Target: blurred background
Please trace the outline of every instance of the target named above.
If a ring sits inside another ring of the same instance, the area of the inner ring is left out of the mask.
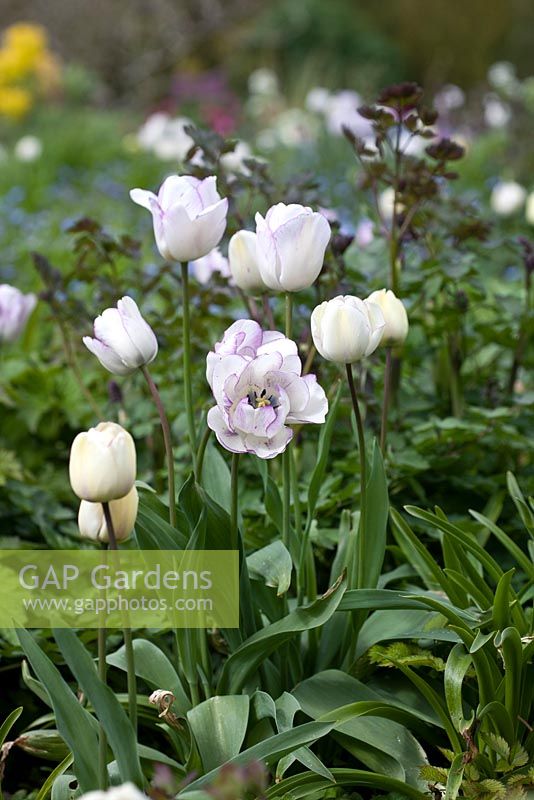
[[[481,83],[492,63],[511,60],[521,78],[534,73],[534,55],[531,38],[534,9],[531,0],[391,0],[267,0],[79,0],[1,0],[0,24],[2,28],[22,20],[45,26],[51,49],[63,63],[83,68],[97,84],[101,103],[122,103],[142,108],[167,101],[170,81],[214,72],[239,94],[246,89],[248,75],[259,66],[272,68],[282,80],[284,92],[296,98],[317,83],[331,88],[350,87],[361,91],[398,80],[417,80],[430,90],[454,82],[469,90]]]

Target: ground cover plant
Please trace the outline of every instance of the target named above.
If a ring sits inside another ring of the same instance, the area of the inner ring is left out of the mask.
[[[249,129],[255,148],[199,124],[158,113],[134,135],[134,118],[87,112],[70,96],[72,133],[54,145],[52,131],[65,113],[56,108],[36,109],[45,154],[8,162],[1,177],[5,268],[0,293],[0,542],[3,549],[239,551],[239,628],[2,629],[0,639],[2,682],[0,780],[5,797],[102,799],[315,798],[528,798],[534,787],[532,709],[534,526],[532,447],[532,280],[534,243],[529,240],[527,191],[514,179],[485,184],[488,155],[506,163],[512,135],[501,130],[466,136],[450,91],[435,98],[414,82],[395,83],[359,101],[317,88],[297,117],[265,70],[252,81]],[[529,117],[529,89],[509,73],[489,100]],[[515,167],[518,179],[528,171],[528,156],[517,147]],[[31,51],[53,60],[42,39]]]

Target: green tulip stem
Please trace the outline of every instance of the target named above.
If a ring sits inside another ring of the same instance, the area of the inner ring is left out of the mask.
[[[102,724],[99,721],[99,751],[98,762],[99,788],[104,792],[108,786],[107,757],[107,738]],[[105,626],[98,629],[97,647],[98,657],[98,675],[103,684],[106,684],[107,669],[106,656],[106,636],[107,632]],[[105,549],[106,545],[101,545]]]
[[[282,529],[283,542],[286,548],[290,549],[291,499],[291,454],[290,450],[291,442],[289,442],[282,456],[283,478],[283,506]],[[291,338],[292,334],[292,322],[293,302],[291,293],[286,292],[285,297],[285,334],[287,338]]]
[[[385,455],[386,447],[388,420],[390,401],[391,376],[392,362],[392,358],[391,347],[387,346],[386,349],[386,356],[384,376],[384,386],[382,412],[381,418],[380,441],[380,447],[383,455]]]
[[[366,496],[367,484],[367,470],[364,429],[355,386],[351,364],[346,364],[346,372],[356,421],[360,464],[360,481],[361,485],[360,504],[360,515],[358,539],[358,560],[356,573],[357,575],[357,588],[362,588],[363,579],[364,543],[366,524],[366,514],[367,500]]]
[[[127,668],[127,677],[128,699],[129,716],[135,735],[137,735],[137,691],[134,656],[133,643],[131,628],[125,626],[123,631]],[[118,551],[118,547],[111,514],[110,507],[108,502],[104,502],[102,505],[108,533],[109,543],[109,550]]]
[[[205,454],[207,445],[212,432],[210,428],[206,426],[205,430],[200,441],[197,453],[197,479],[199,483],[201,482],[204,459]]]
[[[190,319],[190,306],[189,287],[188,264],[185,262],[181,264],[182,280],[183,305],[182,316],[183,348],[183,368],[184,390],[189,440],[193,465],[193,469],[196,476],[196,435],[194,415],[192,385],[191,354]]]
[[[231,549],[239,549],[239,536],[238,513],[238,491],[239,483],[238,479],[239,453],[233,453],[231,463],[231,538]]]
[[[293,300],[291,292],[286,292],[285,297],[285,334],[287,338],[292,338],[292,322]]]
[[[167,461],[168,481],[169,520],[172,527],[176,527],[175,477],[174,464],[174,459],[170,426],[160,394],[146,366],[142,366],[142,371],[147,383],[153,399],[158,411],[162,430]]]

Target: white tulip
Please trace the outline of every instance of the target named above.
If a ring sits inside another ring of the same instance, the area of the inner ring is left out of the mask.
[[[157,340],[153,331],[140,314],[137,304],[132,298],[126,296],[117,302],[117,308],[108,308],[94,320],[94,338],[87,336],[83,337],[84,344],[99,360],[106,369],[117,375],[124,375],[132,373],[136,369],[152,362],[156,357],[158,350]]]
[[[323,215],[301,205],[279,203],[269,209],[265,217],[256,213],[257,255],[259,272],[263,281],[271,290],[293,292],[307,288],[312,285],[320,273],[323,263],[325,251],[331,236],[330,225]]]
[[[255,293],[265,291],[267,288],[261,277],[257,257],[257,238],[254,232],[241,229],[230,238],[228,254],[230,271],[235,284],[245,292]]]
[[[510,216],[519,211],[525,203],[527,193],[523,186],[514,181],[506,181],[496,184],[491,193],[490,203],[492,208],[495,213],[501,216]]]
[[[109,507],[116,541],[124,541],[129,537],[133,530],[136,521],[139,499],[137,490],[134,486],[126,496],[110,502]],[[78,525],[81,537],[105,543],[109,542],[109,535],[102,504],[81,500],[78,517]]]
[[[28,319],[36,305],[37,299],[36,295],[32,293],[24,295],[19,289],[8,284],[0,284],[0,342],[5,341],[11,342],[18,338],[22,333],[26,325]]]
[[[190,176],[180,176],[174,175],[167,178],[162,185],[157,196],[149,191],[136,188],[130,191],[131,200],[152,212],[156,243],[159,251],[164,259],[185,262],[197,260],[208,253],[219,244],[225,231],[228,206],[228,199],[221,199],[216,189],[216,176],[211,176],[203,180]]]
[[[353,296],[338,296],[317,306],[311,314],[311,327],[313,342],[318,352],[327,360],[345,364],[357,362],[374,351],[380,343],[385,323],[384,317],[379,306],[366,300],[362,300]]]
[[[379,306],[383,314],[385,320],[385,324],[380,342],[381,345],[399,345],[403,343],[407,337],[409,326],[407,313],[402,301],[395,296],[394,291],[383,289],[372,292],[367,299],[369,303],[373,303]]]
[[[534,225],[534,192],[531,192],[528,196],[526,201],[526,205],[525,214],[526,220],[530,225]]]
[[[118,786],[110,787],[107,791],[99,790],[91,791],[80,796],[77,800],[148,800],[147,796],[140,791],[133,783],[129,782]]]
[[[80,433],[75,438],[71,447],[69,467],[70,482],[74,492],[80,499],[98,503],[109,502],[126,496],[134,485],[136,474],[136,451],[134,442],[130,434],[115,422],[101,422],[96,427]]]

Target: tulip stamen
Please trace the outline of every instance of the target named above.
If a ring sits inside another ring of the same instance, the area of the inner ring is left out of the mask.
[[[267,396],[267,390],[263,389],[258,395],[258,391],[252,390],[248,393],[247,398],[249,403],[254,409],[267,407],[270,406],[274,408],[278,408],[279,403],[275,395]]]

